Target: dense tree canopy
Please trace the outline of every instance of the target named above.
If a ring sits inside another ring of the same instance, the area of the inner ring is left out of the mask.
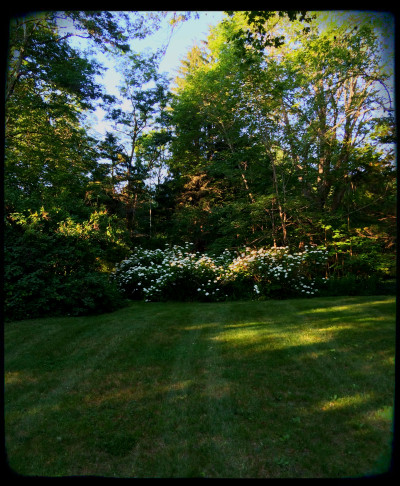
[[[355,222],[362,216],[362,206],[368,206],[368,212],[380,209],[394,189],[394,156],[392,148],[383,147],[378,134],[382,126],[391,126],[393,118],[393,104],[383,88],[389,76],[379,62],[379,40],[372,24],[366,23],[355,29],[353,25],[331,26],[320,32],[318,24],[306,35],[296,22],[281,24],[291,36],[291,45],[278,48],[270,47],[266,55],[249,46],[247,58],[252,61],[245,64],[235,44],[226,41],[246,24],[244,16],[238,14],[229,22],[215,28],[204,48],[194,47],[183,64],[173,105],[176,134],[171,166],[193,181],[185,186],[190,190],[195,180],[205,190],[197,192],[197,201],[180,207],[183,219],[185,209],[191,213],[197,208],[199,221],[210,220],[223,207],[225,212],[232,215],[239,244],[251,244],[256,235],[270,243],[297,244],[310,238],[319,243],[325,239],[325,231],[321,231],[321,224],[330,225],[351,227],[350,213]],[[209,226],[214,243],[219,232]],[[235,220],[239,204],[244,217]],[[218,227],[223,231],[228,227],[216,221]],[[232,210],[226,210],[231,201]]]
[[[243,247],[278,246],[301,248],[310,243],[327,247],[330,255],[326,273],[340,278],[348,275],[394,277],[395,257],[396,142],[392,58],[385,56],[387,17],[360,12],[341,13],[290,11],[279,12],[259,11],[229,12],[200,45],[194,45],[183,59],[173,88],[158,68],[165,46],[152,53],[135,52],[129,42],[144,37],[169,16],[170,29],[195,14],[170,12],[71,12],[36,13],[11,20],[6,90],[5,133],[5,204],[7,305],[13,309],[37,295],[29,290],[32,281],[44,288],[51,280],[54,290],[47,311],[59,306],[69,282],[93,271],[92,284],[100,275],[104,292],[108,272],[137,245],[154,248],[167,243],[192,242],[196,250],[220,253],[225,249],[238,250]],[[104,69],[93,55],[100,51],[113,58],[123,76],[118,96],[109,96],[98,79]],[[90,135],[90,113],[100,104],[113,125],[103,138]],[[25,252],[48,252],[50,264],[30,262],[30,267],[18,261]],[[66,265],[65,254],[70,245],[77,247],[76,265]],[[71,38],[85,39],[87,51],[74,47]],[[95,299],[78,308],[95,308]],[[61,250],[52,253],[52,245]]]

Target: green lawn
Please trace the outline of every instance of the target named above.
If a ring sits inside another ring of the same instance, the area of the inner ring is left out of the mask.
[[[336,477],[359,476],[384,471],[390,461],[394,391],[395,327],[395,297],[386,296],[338,297],[255,302],[211,303],[135,303],[115,313],[93,317],[36,319],[5,324],[5,417],[6,449],[10,467],[20,474],[45,476],[86,475],[129,477]]]

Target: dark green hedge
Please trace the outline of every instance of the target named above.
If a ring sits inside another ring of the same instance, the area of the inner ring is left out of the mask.
[[[69,315],[74,316],[110,312],[122,306],[124,301],[114,284],[110,282],[107,274],[99,271],[99,266],[96,256],[96,247],[87,239],[55,233],[49,234],[37,231],[26,231],[19,226],[6,222],[5,227],[4,266],[4,309],[6,320],[15,320],[46,316]]]

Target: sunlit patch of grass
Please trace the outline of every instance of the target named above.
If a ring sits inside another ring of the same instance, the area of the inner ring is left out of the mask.
[[[389,423],[393,422],[394,415],[394,411],[393,406],[386,406],[379,408],[379,409],[369,413],[369,418],[374,421],[381,421]]]
[[[344,297],[339,300],[349,300],[349,305],[335,305],[319,308],[321,307],[313,308],[314,309],[304,311],[299,313],[300,315],[309,313],[316,314],[330,312],[356,312],[360,311],[360,312],[364,313],[364,303],[355,303],[352,298],[348,298]],[[377,300],[369,300],[369,306],[378,306],[387,304],[389,302],[385,299],[381,299]],[[337,298],[334,299],[337,301]]]
[[[12,372],[6,372],[4,377],[5,385],[19,385],[23,386],[29,383],[36,383],[37,379],[27,372],[18,371],[14,371]]]
[[[387,468],[391,444],[393,416],[395,336],[395,299],[391,297],[337,297],[302,300],[197,304],[161,303],[135,303],[115,313],[101,316],[64,319],[42,319],[5,324],[5,410],[6,446],[10,466],[21,474],[50,476],[69,475],[136,477],[352,477]]]
[[[235,326],[233,329],[225,330],[218,335],[213,337],[212,340],[217,341],[236,343],[242,342],[247,343],[250,341],[260,341],[264,337],[260,334],[260,330],[254,329],[243,328],[242,324],[241,326]]]
[[[297,344],[300,345],[307,345],[321,343],[326,342],[331,340],[331,336],[324,334],[313,332],[306,332],[299,335],[298,334],[297,340]]]
[[[321,410],[336,409],[342,409],[346,407],[352,407],[361,405],[371,400],[372,396],[368,394],[363,394],[358,393],[351,395],[342,397],[338,397],[335,393],[329,400],[325,400],[321,403],[317,405]]]
[[[210,328],[218,326],[218,324],[206,323],[208,324],[204,323],[203,324],[191,326],[187,326],[183,328],[188,331],[195,330],[203,330],[207,328]]]

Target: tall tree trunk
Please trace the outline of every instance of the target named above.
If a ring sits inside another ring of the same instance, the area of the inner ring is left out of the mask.
[[[308,199],[313,199],[312,193],[311,186],[308,180],[303,178],[307,175],[307,165],[302,164],[302,163],[296,149],[296,145],[298,145],[294,131],[290,123],[288,113],[285,104],[282,98],[281,103],[283,118],[288,136],[290,151],[290,155],[298,173],[297,177],[300,184],[301,182],[302,191],[303,195]]]
[[[318,108],[318,115],[319,127],[318,131],[319,145],[319,161],[318,166],[317,187],[318,203],[321,210],[324,209],[331,186],[330,178],[331,162],[331,148],[328,134],[327,119],[327,108],[325,94],[323,87],[322,80],[321,81],[316,89],[316,96],[320,101]]]
[[[241,174],[246,190],[247,191],[251,202],[255,204],[255,200],[251,192],[250,191],[247,180],[245,176],[244,172],[247,168],[247,162],[241,162],[241,164],[240,164],[243,168],[243,172],[242,170]]]
[[[246,178],[244,172],[247,168],[247,162],[243,161],[238,166],[239,170],[240,169],[242,168],[241,172],[241,176],[246,190],[252,203],[255,203],[255,199],[250,191],[248,183]],[[220,125],[222,128],[226,138],[227,143],[232,154],[233,156],[235,152],[234,149],[227,132],[222,122]]]
[[[281,224],[283,237],[283,243],[286,247],[287,243],[287,232],[286,228],[287,216],[281,201],[277,176],[276,167],[274,160],[274,157],[269,148],[266,141],[264,141],[265,148],[270,158],[272,168],[273,178],[273,185],[275,190]]]

